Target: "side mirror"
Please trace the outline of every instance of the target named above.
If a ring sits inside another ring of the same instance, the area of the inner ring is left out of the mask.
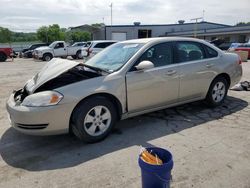
[[[143,70],[141,71],[145,70],[150,69],[154,67],[154,64],[150,61],[144,61],[140,62],[137,66],[134,67],[138,70]]]

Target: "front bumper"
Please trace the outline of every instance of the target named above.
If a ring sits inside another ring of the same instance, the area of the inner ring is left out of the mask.
[[[42,59],[42,55],[34,53],[33,54],[33,58],[36,59]]]
[[[23,133],[33,135],[53,135],[66,133],[69,131],[69,127],[71,111],[72,105],[66,104],[59,104],[54,106],[42,107],[29,107],[17,105],[14,99],[14,94],[11,94],[7,102],[6,106],[9,116],[10,121],[13,128]]]

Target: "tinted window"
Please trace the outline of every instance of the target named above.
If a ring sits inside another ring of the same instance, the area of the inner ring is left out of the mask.
[[[188,42],[177,42],[177,48],[178,62],[184,62],[197,60],[204,59],[204,53],[202,48],[198,43]]]
[[[106,47],[105,43],[98,43],[92,48],[105,48]]]
[[[93,47],[96,48],[105,48],[111,45],[112,44],[114,44],[114,42],[104,42],[102,43],[98,43]]]
[[[64,47],[64,43],[57,43],[55,47],[55,49],[59,48],[63,48]]]
[[[211,58],[216,57],[218,56],[218,52],[211,48],[205,45],[203,46],[205,47],[207,54],[207,58]]]
[[[150,61],[154,64],[155,67],[163,66],[165,65],[172,64],[173,62],[173,58],[172,47],[171,43],[161,43],[163,44],[158,44],[150,48],[145,52],[144,53],[141,57],[137,63],[141,62],[145,60]]]

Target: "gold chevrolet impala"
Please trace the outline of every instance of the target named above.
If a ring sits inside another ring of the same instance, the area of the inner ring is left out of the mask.
[[[80,63],[62,59],[53,59],[44,66],[40,72],[27,82],[23,88],[14,91],[10,96],[7,102],[7,108],[12,126],[17,130],[26,134],[39,135],[51,135],[72,132],[79,138],[87,142],[96,142],[105,138],[110,132],[115,123],[119,120],[154,111],[199,100],[205,100],[208,105],[214,107],[222,104],[229,88],[240,80],[242,75],[241,59],[237,55],[224,52],[212,45],[202,40],[176,37],[166,37],[123,41],[112,45],[96,55],[85,63]]]

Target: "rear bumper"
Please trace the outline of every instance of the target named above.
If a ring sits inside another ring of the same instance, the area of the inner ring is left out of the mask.
[[[14,100],[14,94],[11,94],[7,102],[6,107],[9,114],[9,119],[11,124],[13,128],[23,133],[33,135],[53,135],[67,133],[69,129],[70,117],[71,113],[67,110],[72,108],[68,104],[64,104],[52,106],[44,107],[29,107],[17,105]]]

